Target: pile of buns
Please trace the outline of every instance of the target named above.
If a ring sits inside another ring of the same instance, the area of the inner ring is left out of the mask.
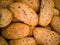
[[[56,7],[56,4],[54,0],[0,0],[0,45],[60,45],[60,10],[58,9],[60,9],[57,5]]]

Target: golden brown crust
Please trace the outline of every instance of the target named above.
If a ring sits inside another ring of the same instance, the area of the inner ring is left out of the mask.
[[[15,40],[11,40],[9,43],[11,44],[9,45],[35,45],[36,43],[34,38],[30,37],[26,37],[24,38]]]
[[[42,1],[36,0],[16,0],[16,1],[25,3],[26,4],[30,7],[35,11],[37,11],[39,9],[40,3]]]
[[[0,18],[1,16],[0,23],[0,28],[5,27],[11,23],[13,17],[12,14],[8,9],[4,8],[0,8]]]
[[[60,17],[58,16],[54,16],[52,20],[50,26],[51,24],[51,26],[54,30],[55,31],[60,34]]]
[[[40,27],[38,27],[34,29],[33,32],[34,36],[36,40],[39,44],[48,45],[58,45],[59,43],[59,41],[60,37],[59,39],[60,34],[59,36],[57,33],[46,28]]]
[[[41,7],[39,17],[39,25],[43,26],[47,26],[51,21],[52,18],[54,14],[54,10],[53,12],[54,8],[53,10],[54,4],[52,0],[42,0],[41,3]]]
[[[18,20],[23,22],[31,26],[36,26],[38,22],[38,15],[32,10],[34,9],[32,9],[23,3],[19,2],[16,2],[10,5],[10,9],[12,12],[13,14],[14,12],[14,17]]]
[[[7,27],[3,29],[2,29],[1,33],[5,38],[10,39],[16,39],[25,37],[29,35],[30,29],[28,25],[21,23],[14,23],[12,24]]]

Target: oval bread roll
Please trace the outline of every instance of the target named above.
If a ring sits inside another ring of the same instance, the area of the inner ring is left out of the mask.
[[[15,23],[11,24],[7,27],[3,29],[2,30],[1,32],[2,36],[3,36],[8,39],[17,39],[22,38],[28,36],[30,31],[30,27],[28,25],[21,23]]]
[[[47,26],[51,21],[52,18],[54,14],[54,10],[53,12],[54,8],[53,10],[54,4],[52,0],[42,0],[41,3],[41,7],[39,17],[39,25],[43,26]]]
[[[40,27],[38,27],[34,29],[33,32],[34,37],[39,44],[44,45],[58,45],[60,40],[60,35],[55,32],[50,30],[46,28]]]
[[[11,45],[36,45],[36,42],[34,38],[32,37],[25,37],[25,38],[14,40],[12,40],[8,43]]]
[[[13,18],[12,14],[8,9],[4,8],[0,8],[0,28],[8,26],[11,22]]]
[[[58,16],[54,16],[50,24],[51,26],[51,28],[55,29],[53,30],[60,34],[60,17]]]
[[[34,11],[34,10],[23,3],[19,2],[14,2],[16,3],[12,3],[10,6],[10,9],[13,13],[15,18],[18,20],[31,26],[36,26],[38,22],[38,16]]]

